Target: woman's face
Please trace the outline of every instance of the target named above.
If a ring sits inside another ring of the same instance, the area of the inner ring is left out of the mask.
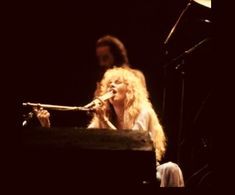
[[[124,83],[122,78],[118,77],[113,77],[108,83],[108,91],[113,90],[115,94],[115,96],[109,100],[111,104],[122,103],[123,103],[126,97],[127,87],[125,83]]]

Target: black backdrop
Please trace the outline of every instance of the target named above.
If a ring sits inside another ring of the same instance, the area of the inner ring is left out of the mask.
[[[98,72],[98,68],[95,56],[95,42],[101,35],[112,34],[120,38],[127,48],[130,61],[133,67],[138,68],[144,72],[153,105],[161,120],[169,140],[168,151],[164,160],[170,160],[179,163],[185,175],[186,181],[194,173],[209,162],[208,156],[211,149],[211,120],[213,113],[215,91],[217,84],[215,77],[216,69],[212,65],[212,40],[207,41],[184,58],[184,63],[179,71],[174,69],[177,65],[181,64],[182,60],[178,60],[165,68],[164,64],[168,64],[173,59],[203,40],[212,37],[211,28],[211,9],[205,7],[195,3],[191,5],[182,19],[165,48],[163,43],[188,1],[172,1],[168,0],[157,2],[153,0],[149,1],[113,1],[101,0],[99,1],[86,1],[79,3],[47,3],[49,2],[20,3],[19,15],[14,17],[16,32],[14,39],[17,43],[15,48],[17,55],[15,56],[18,65],[14,67],[19,83],[17,83],[17,100],[20,124],[22,120],[22,114],[27,113],[31,109],[22,107],[22,102],[33,102],[47,104],[74,106],[81,106],[91,101],[95,90]],[[51,118],[53,126],[85,127],[91,117],[83,112],[71,112],[51,111]],[[185,86],[183,106],[181,102],[182,88],[182,78],[181,69],[186,73],[184,77]],[[184,112],[182,117],[179,113],[182,107]],[[166,96],[162,97],[165,90]],[[164,54],[168,49],[168,55]],[[182,121],[182,129],[179,128]],[[209,22],[204,20],[209,18]]]

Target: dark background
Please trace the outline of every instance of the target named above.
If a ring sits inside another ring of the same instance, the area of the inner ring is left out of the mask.
[[[140,69],[144,72],[153,105],[162,123],[168,138],[168,149],[164,161],[178,162],[183,171],[187,185],[203,184],[209,185],[211,181],[209,177],[211,169],[212,132],[215,127],[213,122],[215,114],[215,99],[219,83],[216,78],[217,69],[214,65],[212,30],[212,10],[194,2],[189,7],[166,45],[163,44],[181,12],[186,8],[188,1],[182,0],[166,0],[158,2],[153,0],[145,1],[113,1],[101,0],[99,1],[85,1],[81,3],[51,3],[45,2],[19,3],[19,8],[14,16],[15,31],[13,39],[17,43],[15,48],[16,53],[15,58],[17,65],[14,69],[18,79],[17,85],[17,105],[19,109],[19,126],[23,119],[22,115],[30,111],[30,108],[23,108],[21,104],[25,102],[72,106],[83,106],[92,100],[99,72],[95,54],[95,43],[98,38],[106,34],[116,35],[125,44],[132,67]],[[73,112],[51,111],[51,125],[59,127],[85,127],[91,118],[86,112]],[[177,58],[185,51],[195,46],[202,40],[207,40],[187,55]],[[182,82],[184,82],[184,89],[182,94]],[[18,4],[13,7],[17,9]],[[179,65],[179,69],[175,69]]]

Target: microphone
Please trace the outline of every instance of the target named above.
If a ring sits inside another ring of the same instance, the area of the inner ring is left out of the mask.
[[[97,97],[91,102],[84,106],[84,108],[87,108],[92,110],[97,108],[103,105],[105,103],[103,102],[115,96],[116,92],[117,91],[111,90],[113,91],[110,91],[101,96]]]

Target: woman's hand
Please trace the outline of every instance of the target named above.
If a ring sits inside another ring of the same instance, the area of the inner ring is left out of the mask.
[[[105,117],[105,111],[101,108],[103,107],[99,107],[94,110],[94,111],[98,118],[103,121],[103,120]]]
[[[45,110],[42,108],[39,109],[35,108],[34,107],[34,111],[42,127],[50,128],[51,124],[50,126],[50,121],[49,116],[50,118],[50,113],[46,110]]]
[[[97,116],[105,125],[106,126],[107,126],[112,129],[116,130],[117,128],[111,123],[106,115],[104,109],[103,111],[102,107],[98,107],[100,108],[95,109],[95,112]]]

